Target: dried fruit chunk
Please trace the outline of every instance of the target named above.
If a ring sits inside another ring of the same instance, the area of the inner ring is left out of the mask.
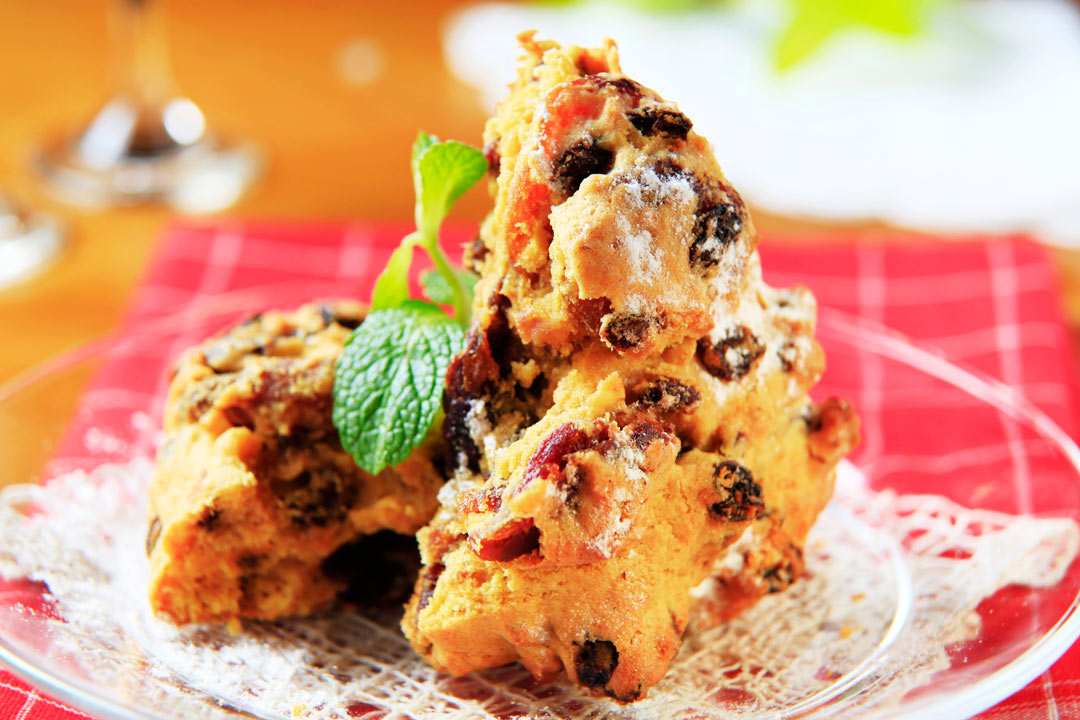
[[[701,393],[697,388],[670,377],[661,377],[639,389],[636,402],[641,406],[648,408],[654,408],[660,412],[671,412],[694,413],[701,401]]]
[[[471,550],[480,558],[487,561],[507,562],[539,550],[541,533],[531,518],[521,518],[507,522],[492,533],[482,537],[470,537],[468,542]]]
[[[611,313],[602,320],[600,327],[600,337],[613,349],[623,352],[631,351],[642,345],[658,327],[663,327],[664,323],[662,319],[657,318],[646,315],[625,313]]]
[[[576,192],[585,178],[595,174],[606,174],[611,171],[614,161],[613,151],[601,145],[594,138],[588,138],[572,145],[562,153],[554,165],[555,186],[568,197]]]
[[[712,267],[718,264],[725,249],[737,240],[743,228],[742,210],[733,203],[720,201],[706,206],[697,212],[693,233],[694,239],[689,249],[689,258],[691,265],[706,268]]]
[[[567,456],[586,449],[591,446],[592,442],[587,433],[571,423],[567,423],[558,427],[546,436],[537,449],[527,462],[524,477],[525,483],[542,475],[552,467],[556,473],[565,468]]]
[[[715,343],[706,337],[699,340],[697,348],[697,356],[707,370],[713,375],[726,381],[738,380],[749,372],[758,358],[765,352],[765,346],[744,326],[737,326]]]
[[[733,461],[726,461],[717,465],[714,472],[715,483],[714,487],[720,498],[709,505],[709,512],[713,517],[728,522],[743,522],[755,518],[764,508],[761,485],[754,481],[752,473],[746,468]]]
[[[684,115],[677,111],[648,106],[627,114],[632,125],[646,137],[652,136],[657,134],[679,139],[685,139],[692,126],[691,121]]]

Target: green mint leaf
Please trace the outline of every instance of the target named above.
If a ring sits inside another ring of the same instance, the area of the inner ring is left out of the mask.
[[[464,329],[435,306],[415,301],[409,301],[400,307],[375,311],[350,335],[337,362],[332,417],[344,448],[353,455],[360,467],[373,474],[405,460],[413,449],[424,440],[440,408],[446,372],[453,355],[464,346]]]
[[[439,271],[430,270],[420,274],[420,281],[426,296],[434,303],[441,305],[453,305],[455,301],[454,291],[446,279]],[[454,273],[463,286],[468,297],[472,297],[474,293],[474,288],[479,276],[465,270],[454,267]]]
[[[419,138],[413,148],[416,159],[416,149],[427,143],[416,161],[418,176],[416,219],[418,229],[425,239],[427,248],[437,247],[438,228],[458,198],[478,181],[487,172],[487,163],[481,150],[456,141],[437,142],[432,144]]]
[[[405,237],[401,244],[392,254],[386,266],[376,280],[373,291],[371,303],[371,310],[377,310],[398,307],[409,299],[408,273],[412,261],[413,249],[416,242],[415,233]]]

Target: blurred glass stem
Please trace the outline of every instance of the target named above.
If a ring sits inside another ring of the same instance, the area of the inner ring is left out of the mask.
[[[161,0],[114,0],[111,7],[110,28],[113,93],[79,134],[45,145],[35,158],[34,167],[59,199],[72,204],[97,207],[163,202],[181,210],[197,212],[221,209],[234,203],[254,179],[260,163],[252,147],[223,147],[207,132],[204,116],[199,107],[176,91],[172,77],[163,10]]]
[[[142,99],[147,104],[159,104],[174,94],[164,18],[161,8],[161,3],[148,0],[115,0],[111,7],[110,24],[112,39],[112,82],[117,91]]]

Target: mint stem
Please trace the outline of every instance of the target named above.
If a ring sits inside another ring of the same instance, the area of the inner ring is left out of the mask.
[[[455,272],[451,264],[440,246],[437,233],[425,234],[423,246],[439,273],[446,279],[454,295],[454,319],[466,327],[471,323],[471,299],[467,297],[464,286]]]

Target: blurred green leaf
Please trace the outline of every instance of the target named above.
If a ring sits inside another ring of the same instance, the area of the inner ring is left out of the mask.
[[[923,27],[929,8],[943,0],[787,0],[791,13],[790,21],[780,33],[773,46],[772,55],[775,67],[783,72],[808,59],[838,33],[850,29],[868,29],[896,36],[909,37],[916,35]]]

